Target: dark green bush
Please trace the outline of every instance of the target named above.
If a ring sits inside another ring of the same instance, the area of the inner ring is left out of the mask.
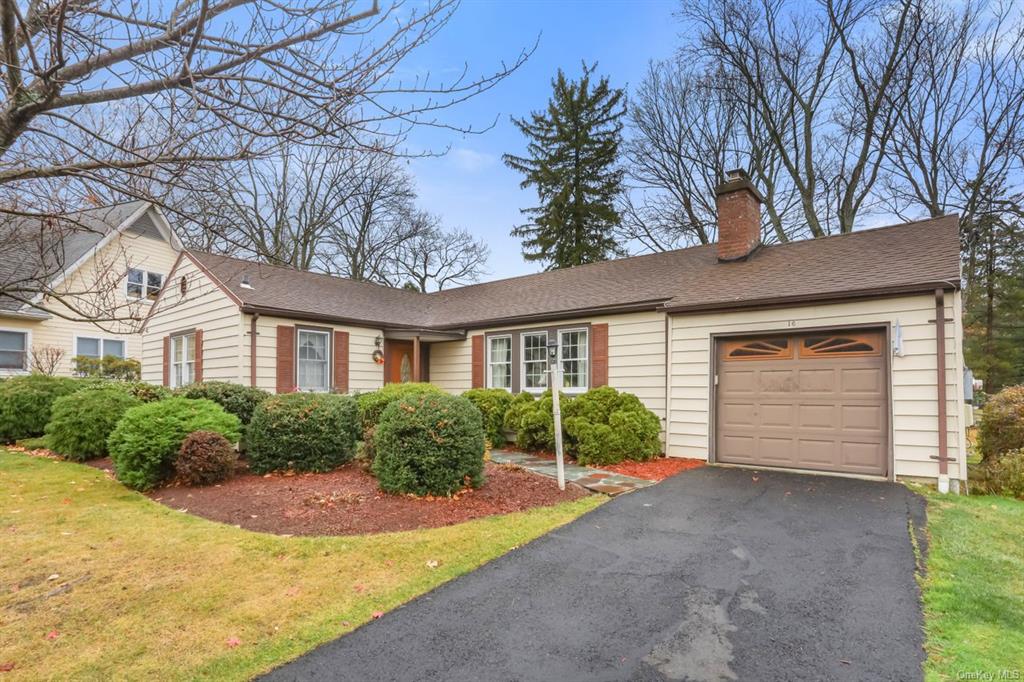
[[[505,424],[508,429],[516,431],[516,447],[527,450],[537,450],[554,451],[555,445],[552,392],[549,388],[537,398],[524,399],[519,396],[526,395],[522,392],[515,398],[506,414]],[[572,402],[573,398],[565,393],[560,393],[560,403],[563,414],[563,426],[566,407]]]
[[[53,402],[59,397],[71,394],[85,386],[77,380],[40,374],[31,374],[9,378],[0,384],[0,443],[41,436],[50,419]]]
[[[971,469],[969,485],[972,494],[991,494],[1008,495],[1024,501],[1024,449],[1006,451],[996,459],[991,460]]]
[[[504,433],[504,422],[506,414],[513,401],[512,395],[504,389],[471,389],[461,394],[473,403],[481,413],[486,437],[493,447],[502,447],[506,441]]]
[[[978,447],[984,462],[990,462],[999,458],[1003,453],[1024,448],[1024,386],[1019,385],[1005,388],[997,394],[990,397],[982,411],[978,429]]]
[[[107,452],[107,440],[124,413],[129,409],[143,403],[116,384],[83,389],[73,394],[60,397],[54,401],[50,420],[45,429],[50,449],[73,461],[84,461],[105,456]]]
[[[523,413],[531,408],[531,404],[535,401],[535,395],[524,391],[513,396],[509,406],[506,410],[503,422],[504,429],[510,431],[517,431],[519,423]]]
[[[83,376],[92,377],[97,377],[126,382],[139,381],[141,376],[141,363],[137,360],[130,358],[125,358],[109,355],[99,358],[79,355],[74,357],[75,371]]]
[[[258,473],[285,470],[320,472],[331,470],[351,460],[354,455],[358,429],[358,409],[354,398],[346,395],[311,393],[293,393],[272,396],[256,406],[246,437],[248,459],[251,469]]]
[[[467,486],[477,487],[483,483],[484,432],[480,413],[467,398],[422,392],[393,401],[382,413],[375,440],[377,450],[372,469],[382,489],[391,492],[421,495],[450,495]]]
[[[231,442],[237,442],[240,434],[240,424],[237,417],[224,411],[218,404],[205,399],[195,400],[178,397],[172,397],[165,400],[148,403],[127,410],[108,439],[108,447],[118,479],[130,487],[140,490],[147,490],[168,479],[172,474],[174,461],[184,439],[191,433],[202,430],[218,432]]]
[[[182,443],[174,465],[178,480],[185,485],[195,486],[210,485],[224,481],[234,472],[237,462],[237,452],[230,442],[221,434],[210,431],[197,431],[188,435]]]
[[[132,382],[117,382],[116,385],[129,394],[145,403],[158,401],[166,399],[172,396],[171,390],[163,386],[140,381]]]
[[[617,463],[626,459],[642,461],[656,457],[661,453],[660,430],[660,420],[634,395],[605,386],[587,392],[571,400],[563,410],[563,422],[566,433],[569,437],[568,449],[575,454],[578,462],[583,465],[604,465]]]
[[[228,412],[237,416],[243,425],[248,425],[251,421],[253,412],[258,404],[270,396],[268,392],[261,389],[227,382],[212,381],[192,384],[176,390],[175,394],[187,398],[198,399],[203,398],[211,400],[219,404]]]
[[[360,394],[356,396],[361,426],[363,430],[378,424],[382,412],[392,401],[425,392],[435,394],[444,394],[444,391],[429,383],[390,383],[375,391]]]

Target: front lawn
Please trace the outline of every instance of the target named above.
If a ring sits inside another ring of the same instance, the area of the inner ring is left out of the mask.
[[[922,488],[914,488],[927,497],[929,546],[927,573],[922,581],[928,654],[925,670],[927,680],[991,679],[996,680],[1024,680],[1024,502],[997,496],[943,496]]]
[[[92,467],[36,458],[0,450],[0,667],[3,679],[246,679],[351,630],[366,621],[555,528],[600,504],[603,498],[591,496],[563,504],[427,530],[365,536],[306,538],[264,535],[201,519],[162,506],[128,490]]]

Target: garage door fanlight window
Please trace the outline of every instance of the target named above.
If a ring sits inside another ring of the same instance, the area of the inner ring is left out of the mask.
[[[732,360],[779,359],[793,357],[789,339],[785,338],[768,338],[728,343],[725,359]]]
[[[877,334],[866,334],[862,335],[821,335],[804,337],[801,342],[800,353],[802,357],[827,356],[848,356],[879,355],[881,347],[880,339]]]

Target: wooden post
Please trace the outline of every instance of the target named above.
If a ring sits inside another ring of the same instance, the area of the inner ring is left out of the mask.
[[[421,382],[421,351],[420,338],[418,335],[413,338],[413,382]]]

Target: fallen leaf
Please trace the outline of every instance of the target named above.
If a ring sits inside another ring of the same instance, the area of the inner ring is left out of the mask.
[[[365,589],[365,585],[357,584],[353,586],[354,591],[358,593],[362,593]]]
[[[380,611],[376,611],[371,614],[372,619],[377,619],[381,618],[384,614],[384,612]]]
[[[56,640],[59,636],[59,632],[56,630],[52,630],[46,634],[45,637],[48,640]]]
[[[65,498],[60,502],[63,504],[67,505],[71,503],[71,501],[69,498]]]
[[[289,596],[295,596],[299,594],[300,593],[300,589],[297,585],[286,590],[286,595]]]
[[[230,648],[235,648],[241,644],[241,640],[236,637],[229,637],[226,641],[226,645]]]
[[[434,559],[426,561],[426,565],[428,568],[435,569],[439,567],[440,563],[438,560],[432,560]]]
[[[47,580],[49,581],[53,581],[59,579],[60,575],[55,573],[48,576]]]
[[[15,667],[15,663],[12,661],[7,661],[9,662],[0,663],[0,672],[8,672],[12,671]]]
[[[342,621],[341,624],[344,627],[350,627],[351,625],[351,623],[350,622],[346,620],[347,621]]]

